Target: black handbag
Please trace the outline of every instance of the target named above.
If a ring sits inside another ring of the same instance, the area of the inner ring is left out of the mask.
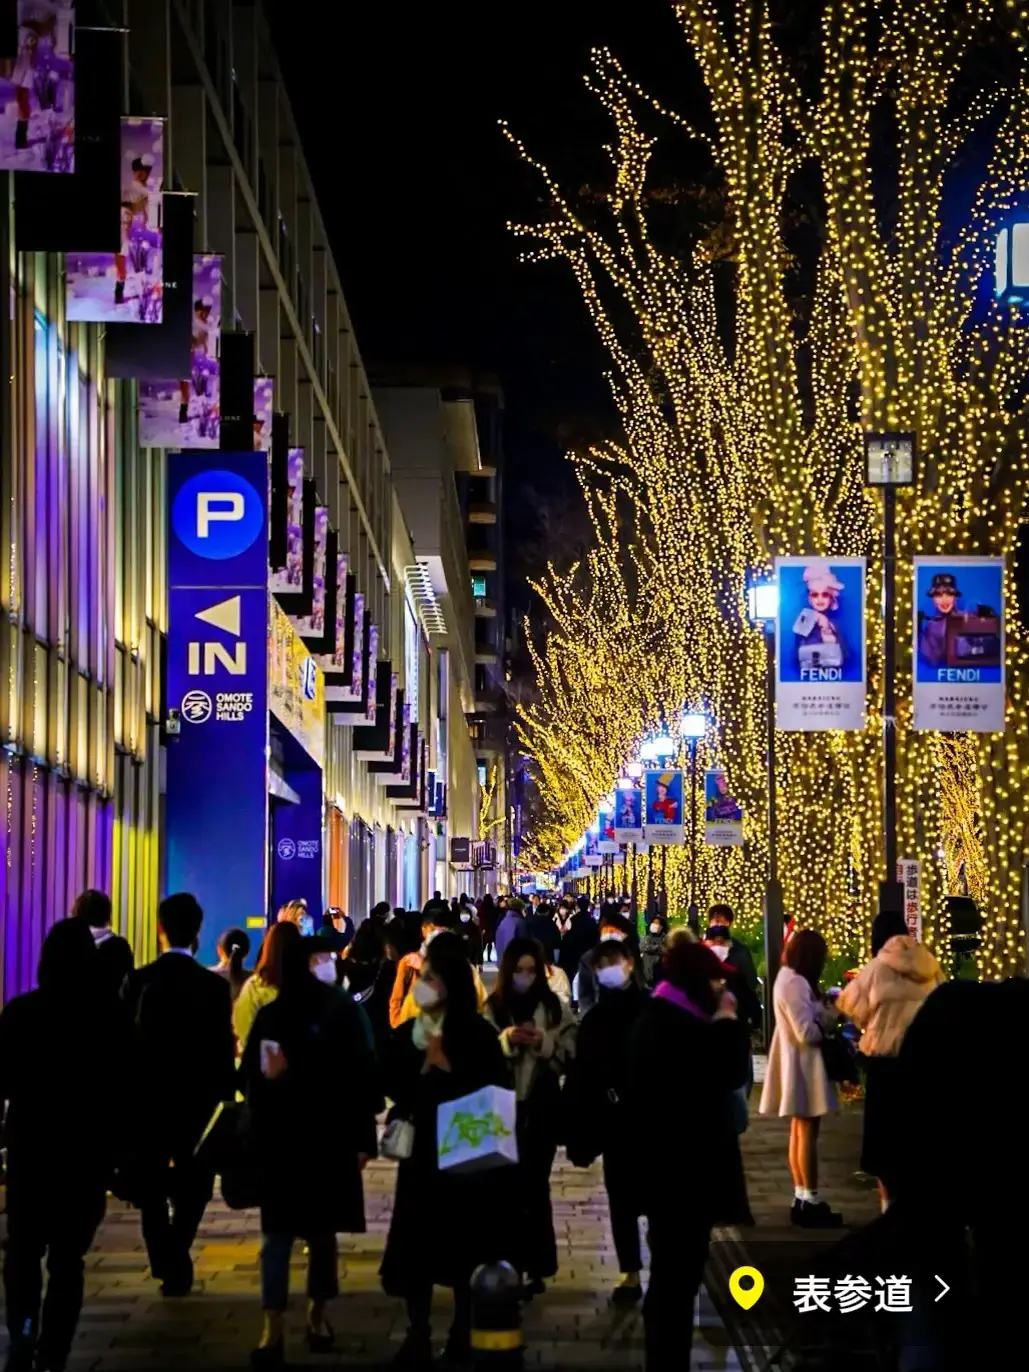
[[[858,1084],[860,1078],[858,1069],[856,1049],[851,1041],[838,1027],[824,1035],[821,1045],[822,1056],[829,1080],[835,1084]]]
[[[197,1163],[220,1177],[222,1199],[228,1208],[235,1210],[256,1208],[261,1202],[261,1173],[251,1145],[249,1111],[245,1101],[219,1103],[195,1151]]]

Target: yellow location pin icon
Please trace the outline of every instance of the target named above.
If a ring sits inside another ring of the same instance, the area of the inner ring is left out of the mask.
[[[750,1310],[761,1297],[765,1285],[763,1276],[755,1267],[743,1266],[734,1270],[729,1279],[729,1290],[736,1303],[744,1310]]]

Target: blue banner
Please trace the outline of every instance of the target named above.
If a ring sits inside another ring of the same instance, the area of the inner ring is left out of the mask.
[[[319,926],[322,909],[322,885],[323,859],[321,843],[322,827],[322,776],[319,769],[290,771],[288,778],[290,787],[299,796],[299,803],[275,801],[272,814],[272,908],[277,909],[291,900],[305,899],[316,930]]]
[[[167,701],[169,719],[179,716],[179,735],[168,732],[165,890],[193,892],[205,912],[198,957],[211,966],[216,960],[215,945],[221,931],[267,913],[267,779],[268,711],[267,656],[268,572],[267,455],[261,452],[168,454],[168,612]]]
[[[913,728],[952,732],[1003,732],[1005,716],[1004,645],[1004,559],[999,557],[937,556],[914,558],[914,654]]]

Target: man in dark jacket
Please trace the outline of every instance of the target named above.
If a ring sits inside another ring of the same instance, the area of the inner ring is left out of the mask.
[[[547,903],[542,903],[529,911],[525,920],[525,931],[527,936],[539,942],[543,947],[547,956],[547,962],[552,963],[555,959],[560,941],[559,931],[555,921],[552,907]]]
[[[729,961],[746,983],[755,996],[758,994],[758,980],[753,957],[748,946],[735,938],[730,933],[729,952]],[[735,917],[733,909],[726,904],[715,904],[710,907],[708,914],[708,926],[722,925],[731,930]]]
[[[213,1174],[194,1159],[194,1151],[218,1103],[235,1097],[235,1044],[231,1019],[231,991],[227,981],[193,961],[204,912],[191,894],[169,895],[158,908],[158,929],[163,952],[157,960],[131,974],[123,992],[135,1028],[141,1076],[136,1088],[139,1123],[139,1196],[142,1228],[152,1274],[160,1281],[162,1294],[170,1297],[187,1295],[192,1288],[193,1270],[190,1249],[213,1189]]]
[[[623,946],[633,962],[633,979],[640,989],[645,989],[641,966],[633,953],[631,937],[631,925],[618,912],[616,907],[610,905],[601,916],[599,931],[599,943],[582,957],[578,971],[578,988],[576,998],[581,1019],[597,1002],[598,991],[595,970],[596,959],[607,942],[615,941]]]
[[[86,889],[76,898],[72,908],[72,917],[83,919],[89,927],[98,953],[98,980],[114,997],[119,995],[127,977],[134,969],[134,959],[130,943],[111,929],[112,909],[110,898],[100,890]]]

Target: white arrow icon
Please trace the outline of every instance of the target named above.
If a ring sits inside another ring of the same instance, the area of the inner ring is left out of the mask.
[[[239,639],[241,631],[241,597],[237,595],[204,610],[195,613],[194,617]]]
[[[940,1293],[935,1299],[935,1304],[946,1295],[951,1288],[949,1286],[938,1274],[935,1274],[935,1278],[942,1288],[943,1288]]]

